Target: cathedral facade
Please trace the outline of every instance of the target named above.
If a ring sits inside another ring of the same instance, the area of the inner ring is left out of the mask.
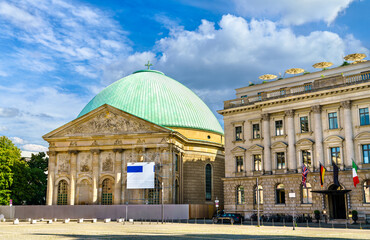
[[[142,70],[115,82],[93,98],[76,119],[43,136],[49,144],[49,164],[47,194],[47,205],[126,204],[174,204],[178,203],[211,204],[216,198],[223,202],[223,185],[221,179],[224,175],[224,166],[223,131],[218,121],[206,105],[191,90],[160,72],[152,70]],[[127,189],[127,163],[155,162],[155,187],[151,189]]]

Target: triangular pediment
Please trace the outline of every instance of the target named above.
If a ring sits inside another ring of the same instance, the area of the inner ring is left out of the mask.
[[[256,150],[261,151],[265,148],[263,146],[256,144],[252,145],[249,149],[248,147],[248,151],[258,151]]]
[[[145,133],[166,132],[170,132],[171,130],[147,121],[106,104],[70,122],[47,134],[43,136],[44,139],[56,137],[70,137],[87,136],[110,135],[135,134]]]
[[[279,142],[275,142],[275,143],[271,145],[271,148],[285,148],[289,145],[287,143],[280,141]]]
[[[235,147],[230,151],[235,154],[236,153],[241,153],[242,152],[243,153],[247,150],[245,148],[239,146]]]

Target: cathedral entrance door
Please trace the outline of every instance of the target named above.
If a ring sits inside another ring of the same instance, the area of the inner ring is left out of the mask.
[[[331,219],[346,219],[346,206],[345,195],[343,192],[339,191],[337,192],[333,191],[332,193],[328,195],[329,204],[330,216]],[[329,188],[329,190],[342,190],[341,187],[339,187],[335,185],[331,185]]]

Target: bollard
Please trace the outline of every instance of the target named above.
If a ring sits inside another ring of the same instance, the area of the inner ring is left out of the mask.
[[[321,228],[321,224],[319,219],[318,221],[319,225],[319,228]]]
[[[189,224],[189,219],[187,219],[187,224]]]
[[[221,219],[222,225],[224,223],[223,219]]]
[[[37,222],[37,220],[31,220],[30,224],[31,223],[32,224],[36,224]]]
[[[283,220],[283,225],[285,228],[285,217]]]
[[[68,218],[66,219],[64,219],[63,223],[69,223],[70,221],[70,219]]]
[[[204,216],[204,224],[206,224],[206,221]]]
[[[84,219],[83,218],[79,218],[77,221],[77,223],[83,223],[84,221]]]
[[[251,217],[251,226],[253,226],[253,221]]]
[[[195,224],[197,224],[197,218],[195,218]]]
[[[347,224],[348,220],[346,220],[346,229],[348,229],[348,228]]]
[[[50,220],[45,221],[48,223],[46,224],[52,224],[52,222],[54,221]]]
[[[157,224],[159,224],[159,220],[157,218]]]
[[[360,221],[360,229],[362,229],[362,226]]]
[[[121,223],[122,222],[122,218],[117,218],[116,221],[117,223]]]
[[[332,220],[332,228],[334,228],[334,224]]]
[[[307,228],[309,228],[308,219],[306,220],[307,224]]]
[[[272,219],[272,225],[274,228],[274,219]]]
[[[96,217],[95,219],[94,217],[91,221],[92,223],[96,223],[97,221]]]
[[[174,219],[172,217],[172,223],[174,223]]]
[[[240,222],[241,224],[239,225],[243,225],[243,219],[241,218]]]
[[[19,223],[19,219],[17,217],[13,222],[14,225],[18,225]]]

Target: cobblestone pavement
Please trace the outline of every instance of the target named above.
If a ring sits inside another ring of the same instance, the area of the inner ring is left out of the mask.
[[[74,240],[83,239],[148,239],[148,240],[177,239],[276,239],[370,239],[370,230],[358,229],[347,229],[311,228],[297,227],[295,231],[290,227],[280,227],[264,226],[260,227],[242,225],[200,224],[172,223],[159,224],[155,223],[145,223],[135,222],[134,224],[125,222],[125,224],[113,222],[107,223],[100,222],[96,223],[81,223],[71,222],[67,224],[59,222],[48,224],[44,222],[40,222],[33,224],[22,222],[18,225],[14,225],[10,222],[0,223],[0,240],[15,239],[35,239],[39,240],[50,239],[70,239]]]

